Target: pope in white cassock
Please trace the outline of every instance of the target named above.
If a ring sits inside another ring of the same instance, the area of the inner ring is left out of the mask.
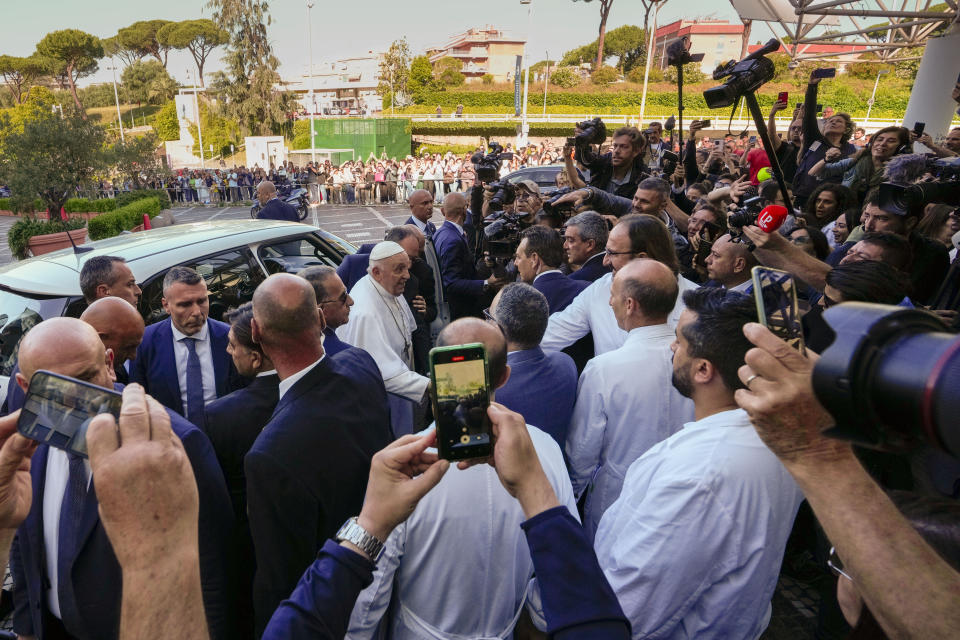
[[[415,317],[402,294],[409,275],[410,260],[403,248],[395,242],[385,241],[377,244],[370,254],[368,274],[358,281],[349,292],[355,303],[351,311],[350,322],[339,327],[336,331],[341,340],[367,351],[375,360],[383,377],[387,392],[413,403],[421,403],[430,379],[413,371],[413,350],[411,334],[416,328]],[[407,403],[402,424],[412,425],[412,407]],[[397,410],[396,402],[391,401],[392,414]],[[397,431],[398,421],[394,418],[393,422]],[[402,432],[410,432],[407,427]]]

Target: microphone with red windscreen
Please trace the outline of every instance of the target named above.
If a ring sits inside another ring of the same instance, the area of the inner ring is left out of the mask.
[[[788,216],[788,209],[780,205],[768,205],[757,214],[756,225],[763,231],[767,233],[771,233],[777,230],[784,222]]]

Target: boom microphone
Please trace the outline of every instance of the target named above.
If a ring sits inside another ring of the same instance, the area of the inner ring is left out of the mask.
[[[890,159],[885,166],[884,177],[886,181],[902,184],[906,184],[913,183],[927,173],[927,156],[922,154],[908,154],[896,156]]]

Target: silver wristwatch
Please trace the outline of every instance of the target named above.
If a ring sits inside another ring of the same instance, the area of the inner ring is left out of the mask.
[[[352,517],[345,522],[336,534],[336,541],[340,542],[345,540],[355,545],[359,548],[376,564],[382,555],[384,548],[384,543],[360,526],[356,517]]]

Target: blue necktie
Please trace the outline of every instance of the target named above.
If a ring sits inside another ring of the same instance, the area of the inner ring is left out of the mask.
[[[86,496],[88,483],[83,458],[68,451],[69,467],[69,474],[61,508],[58,526],[58,542],[57,571],[58,585],[57,594],[62,618],[66,609],[73,608],[72,596],[73,592],[70,582],[70,565],[76,554],[76,547],[79,543],[79,532],[84,500]]]
[[[186,376],[187,396],[186,418],[192,423],[199,426],[203,424],[204,406],[204,395],[201,363],[196,351],[195,338],[187,337],[182,340],[188,351]]]

